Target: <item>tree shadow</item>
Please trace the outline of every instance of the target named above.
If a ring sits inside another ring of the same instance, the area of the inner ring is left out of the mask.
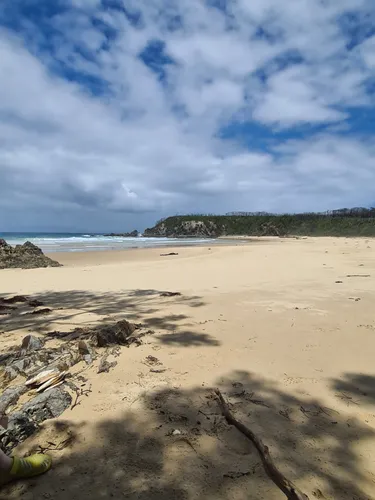
[[[203,307],[205,303],[200,296],[177,295],[170,297],[163,296],[164,290],[144,289],[136,289],[119,292],[108,292],[98,293],[89,291],[75,290],[56,292],[49,291],[28,296],[26,300],[13,303],[8,315],[1,315],[1,335],[8,334],[22,330],[47,336],[53,339],[53,332],[56,332],[56,338],[62,338],[59,332],[68,332],[77,327],[89,327],[102,322],[112,322],[124,319],[136,323],[140,323],[146,328],[160,330],[166,332],[172,332],[173,337],[169,343],[182,346],[197,345],[219,345],[213,337],[193,331],[189,319],[189,308]],[[163,343],[168,343],[168,333],[163,333],[157,338]],[[29,303],[40,304],[46,311],[38,313],[38,309]],[[3,293],[0,297],[0,302],[6,298]],[[171,309],[177,309],[176,314]],[[177,331],[183,329],[181,333]]]
[[[276,500],[284,496],[266,477],[255,449],[236,429],[227,425],[222,416],[211,388],[199,387],[184,390],[164,388],[141,395],[137,406],[129,407],[118,417],[89,424],[81,424],[79,431],[75,423],[65,422],[66,427],[76,436],[68,453],[56,452],[54,469],[45,476],[34,481],[7,488],[7,499],[12,500],[23,494],[22,499],[43,498],[48,495],[57,500],[119,498],[157,500],[165,499],[232,500],[259,499]],[[359,421],[350,419],[350,425],[346,415],[326,407],[317,399],[286,392],[277,384],[247,372],[233,372],[217,382],[229,402],[232,412],[263,439],[280,469],[310,497],[358,500],[370,499],[368,492],[373,486],[371,473],[366,473],[358,448],[360,444],[374,438],[374,430]],[[38,439],[43,439],[44,430]]]
[[[182,331],[182,332],[159,335],[157,338],[162,344],[168,345],[183,346],[187,347],[192,346],[200,346],[204,345],[219,346],[220,342],[216,339],[208,334],[204,333],[197,333],[190,331]]]
[[[371,405],[375,405],[375,376],[358,373],[345,373],[341,379],[334,379],[331,381],[334,390],[338,391],[338,397],[347,402],[348,405],[356,405],[360,404]]]

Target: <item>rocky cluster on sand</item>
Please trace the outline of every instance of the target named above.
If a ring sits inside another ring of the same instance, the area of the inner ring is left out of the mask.
[[[15,268],[29,269],[33,268],[50,267],[59,267],[62,265],[57,262],[44,255],[44,254],[40,248],[30,242],[27,242],[22,245],[17,245],[13,247],[7,243],[4,239],[0,239],[0,269]]]
[[[79,328],[62,332],[56,331],[40,336],[31,334],[24,337],[22,343],[0,354],[0,417],[6,416],[7,426],[0,425],[0,445],[4,450],[9,451],[37,431],[41,422],[59,416],[68,408],[79,404],[79,398],[88,395],[91,390],[87,386],[87,380],[80,374],[89,364],[96,368],[98,373],[107,372],[118,363],[110,358],[115,358],[121,353],[121,346],[142,345],[142,337],[153,332],[124,320],[91,327]],[[5,308],[1,314],[16,314],[18,309],[33,308],[31,312],[23,310],[22,314],[32,314],[36,311],[45,311],[51,314],[54,310],[43,306],[41,302],[24,295],[0,299],[0,306]],[[25,403],[19,404],[21,396]]]

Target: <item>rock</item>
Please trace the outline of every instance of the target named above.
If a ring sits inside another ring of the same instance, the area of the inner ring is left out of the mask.
[[[9,382],[15,379],[19,374],[19,373],[15,368],[11,366],[7,366],[4,370],[4,374],[5,380]]]
[[[95,332],[97,344],[98,347],[105,347],[111,345],[117,344],[122,345],[129,345],[129,338],[133,333],[136,329],[136,325],[132,324],[125,320],[122,320],[113,325],[106,325],[98,327]]]
[[[4,414],[9,406],[13,404],[16,404],[20,396],[29,390],[23,385],[19,385],[21,386],[16,386],[6,389],[0,397],[0,416]]]
[[[109,237],[137,237],[139,236],[139,232],[137,230],[133,230],[135,231],[124,233],[114,233],[104,234],[104,236]]]
[[[92,363],[96,356],[95,350],[92,348],[88,342],[84,340],[80,340],[78,344],[78,348],[79,354],[88,365]]]
[[[11,367],[12,368],[18,372],[18,374],[24,374],[25,370],[31,365],[31,359],[25,357],[23,358],[22,358],[12,362]]]
[[[55,418],[61,415],[72,403],[72,399],[69,393],[60,388],[54,388],[35,397],[23,406],[19,411],[14,413],[9,416],[8,427],[6,431],[2,436],[0,440],[5,451],[9,451],[22,442],[28,437],[38,430],[39,424],[48,419]]]
[[[174,224],[167,224],[163,221],[158,223],[155,227],[144,230],[143,236],[148,237],[186,237],[215,238],[225,234],[225,230],[224,226],[219,226],[214,222],[209,220],[205,221],[195,220],[190,220],[186,221],[175,218]]]
[[[160,295],[162,297],[168,297],[181,296],[181,293],[179,292],[161,292]]]
[[[40,394],[27,403],[22,407],[21,411],[31,417],[35,422],[40,423],[47,419],[59,417],[72,403],[72,398],[69,393],[60,388],[56,388]]]
[[[176,429],[172,431],[172,435],[175,436],[181,435],[183,433],[178,429]]]
[[[0,238],[0,269],[13,268],[20,268],[27,269],[43,267],[60,267],[59,263],[44,255],[40,248],[30,242],[27,242],[22,245],[18,245],[14,248],[4,240]]]
[[[23,354],[27,352],[36,351],[42,348],[44,344],[42,340],[36,337],[31,335],[27,335],[23,340],[22,342],[21,349],[21,354]]]
[[[8,421],[8,425],[6,430],[1,433],[0,441],[2,448],[5,452],[9,452],[20,443],[24,441],[38,430],[38,425],[29,417],[25,414],[21,412],[16,412],[11,415]]]

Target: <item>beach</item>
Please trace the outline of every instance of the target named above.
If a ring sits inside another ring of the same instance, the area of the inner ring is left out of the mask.
[[[0,271],[0,296],[23,294],[41,301],[52,310],[48,315],[33,316],[15,313],[0,317],[1,351],[20,343],[27,334],[39,335],[125,319],[151,330],[139,347],[122,348],[116,364],[108,373],[97,373],[97,361],[83,369],[89,391],[72,410],[65,411],[61,417],[43,422],[41,430],[18,447],[18,453],[48,446],[56,464],[45,477],[7,487],[0,498],[29,500],[33,498],[74,499],[128,498],[145,500],[178,499],[232,500],[255,499],[277,500],[283,496],[266,475],[255,448],[239,432],[225,423],[212,391],[218,386],[230,404],[231,411],[263,439],[280,470],[311,498],[375,499],[375,323],[374,314],[375,240],[362,238],[255,238],[246,243],[133,249],[101,252],[55,252],[50,255],[64,266],[60,268]],[[173,296],[162,296],[163,292],[179,293]],[[149,355],[157,360],[150,366]]]

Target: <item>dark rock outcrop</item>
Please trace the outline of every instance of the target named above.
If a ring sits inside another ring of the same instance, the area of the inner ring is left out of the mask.
[[[137,230],[133,230],[135,231],[124,233],[114,233],[104,234],[104,236],[109,237],[137,237],[139,236],[139,232]]]
[[[48,419],[55,418],[61,415],[72,403],[72,398],[68,392],[60,388],[54,388],[50,390],[38,395],[22,406],[20,410],[11,414],[9,417],[7,430],[0,427],[0,442],[4,451],[9,451],[22,442],[38,430],[39,424]]]
[[[136,329],[136,325],[130,323],[124,320],[118,322],[113,325],[106,325],[98,327],[95,332],[96,339],[98,347],[105,347],[111,345],[128,345],[132,342],[129,341],[132,335]]]
[[[13,247],[7,243],[4,239],[0,239],[0,269],[13,268],[18,268],[27,269],[45,267],[60,267],[61,265],[57,262],[44,255],[40,248],[30,242],[27,242],[22,245],[17,245]]]

